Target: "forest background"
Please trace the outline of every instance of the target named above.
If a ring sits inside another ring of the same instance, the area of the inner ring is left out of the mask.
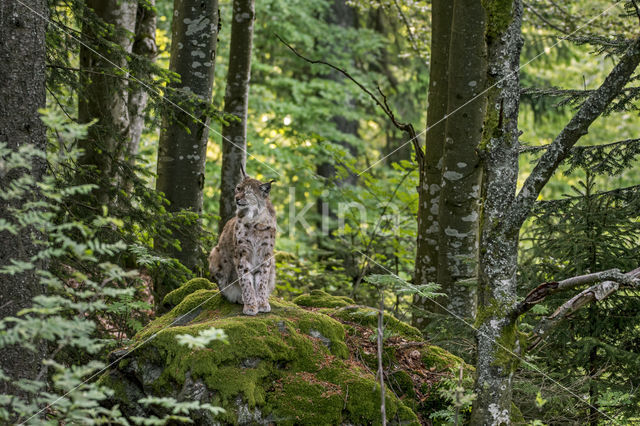
[[[639,153],[638,78],[634,67],[595,115],[596,120],[558,162],[559,169],[537,195],[517,239],[517,282],[510,300],[499,306],[482,297],[482,266],[477,266],[492,235],[478,235],[491,212],[483,200],[490,188],[459,200],[454,195],[464,193],[446,167],[491,166],[492,156],[478,154],[487,147],[487,128],[505,126],[515,112],[517,148],[517,191],[527,187],[527,179],[568,124],[628,58],[637,59],[638,6],[633,2],[532,0],[528,2],[301,1],[211,2],[172,30],[172,18],[190,2],[52,0],[32,3],[15,0],[2,5],[3,56],[4,105],[22,105],[25,110],[3,108],[2,151],[2,282],[3,418],[25,420],[56,400],[51,418],[78,420],[118,415],[95,404],[110,393],[87,380],[106,366],[108,351],[123,345],[159,312],[163,296],[193,276],[207,276],[206,255],[230,211],[223,206],[245,160],[247,174],[264,181],[276,178],[270,194],[278,215],[277,295],[286,299],[316,289],[351,297],[360,305],[379,306],[421,329],[429,340],[481,368],[482,326],[507,317],[505,305],[518,311],[515,319],[489,340],[509,348],[508,371],[496,374],[510,384],[501,406],[516,405],[527,423],[633,422],[639,409],[640,338],[637,275],[622,275],[639,267]],[[516,40],[497,19],[521,23],[522,44],[517,91],[496,104],[493,91],[511,81],[492,68],[492,31],[502,31],[502,40]],[[208,32],[186,59],[193,80],[180,79],[177,46],[203,30]],[[449,66],[449,107],[437,113],[437,63]],[[486,420],[491,398],[469,387],[465,409]],[[435,218],[419,204],[446,186]],[[571,278],[609,271],[568,286],[570,294],[546,290]],[[12,28],[39,28],[9,50]],[[583,309],[562,310],[568,300],[592,289]],[[462,149],[444,147],[438,159],[434,141],[460,138]],[[15,127],[38,110],[43,124]],[[185,161],[174,168],[162,166],[168,152]],[[236,95],[231,88],[243,65],[251,77],[240,81]],[[233,50],[235,22],[246,40]],[[590,286],[618,282],[615,291],[603,292]],[[447,7],[449,3],[450,25],[436,25]],[[12,358],[21,366],[17,377],[6,368]],[[424,184],[435,169],[438,189]],[[429,253],[428,241],[436,241],[437,262]],[[469,67],[455,63],[471,57],[480,61]],[[463,171],[481,187],[486,178]],[[248,106],[231,107],[248,94]],[[471,106],[486,108],[474,116]]]

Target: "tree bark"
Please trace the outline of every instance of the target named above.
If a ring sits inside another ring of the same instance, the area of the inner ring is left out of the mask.
[[[3,0],[0,5],[0,142],[7,144],[9,149],[16,150],[25,145],[31,145],[42,152],[46,150],[45,127],[39,118],[38,109],[45,107],[45,44],[46,20],[42,18],[48,16],[48,6],[46,0],[34,0],[29,3],[30,11],[14,0]],[[12,383],[20,379],[35,379],[45,350],[28,351],[20,347],[12,346],[0,348],[0,363],[2,370],[12,379],[0,381],[0,393],[25,397],[24,392],[16,388]],[[31,306],[33,297],[43,292],[38,277],[33,271],[12,275],[0,276],[0,318],[15,316],[20,310]],[[10,259],[28,262],[39,250],[32,238],[36,230],[31,230],[17,235],[0,231],[0,267],[10,264]],[[0,188],[7,188],[11,181],[20,177],[20,173],[28,173],[37,183],[45,173],[46,165],[44,161],[34,161],[31,168],[22,172],[0,173]],[[6,203],[0,207],[0,219],[12,222]],[[37,199],[23,199],[14,201],[19,204]]]
[[[159,145],[156,189],[164,193],[170,203],[168,210],[175,213],[184,210],[198,214],[202,213],[205,159],[208,137],[209,117],[205,111],[210,107],[214,74],[219,18],[218,1],[175,0],[172,28],[172,38],[170,70],[178,74],[182,80],[171,84],[171,88],[181,95],[181,99],[189,97],[191,106],[181,103],[180,108],[190,113],[173,109],[164,115]],[[199,242],[201,231],[201,224],[199,220],[183,224],[172,231],[181,243],[181,249],[171,247],[166,250],[188,268],[194,269],[198,266],[202,251]],[[197,100],[197,105],[193,105],[193,99]]]
[[[487,9],[488,19],[486,35],[488,54],[488,105],[482,143],[479,148],[483,168],[481,220],[480,225],[479,288],[478,301],[480,307],[476,318],[477,332],[477,373],[475,389],[478,398],[474,401],[471,424],[509,424],[513,372],[518,364],[514,355],[521,352],[516,321],[523,306],[516,303],[516,277],[518,240],[519,232],[541,190],[574,145],[587,131],[592,122],[603,113],[628,82],[640,62],[640,37],[632,40],[628,49],[600,87],[590,95],[542,156],[516,197],[516,186],[518,170],[519,134],[517,127],[519,95],[518,78],[519,59],[522,42],[520,31],[522,11],[521,0],[483,3]],[[548,320],[548,324],[593,300],[606,297],[618,288],[618,283],[607,281],[585,290],[560,307]],[[545,287],[536,289],[530,300],[542,296],[560,283],[548,283]],[[593,279],[593,273],[572,281]],[[546,325],[542,322],[540,334],[544,334]]]
[[[481,141],[486,107],[486,97],[483,93],[485,86],[487,63],[485,40],[486,15],[480,0],[456,0],[454,5],[449,64],[448,110],[442,159],[442,181],[439,208],[439,220],[438,269],[437,280],[446,296],[441,302],[449,313],[462,317],[474,317],[476,308],[476,295],[479,201],[482,170],[479,166],[478,147]]]
[[[247,116],[251,69],[251,60],[253,41],[253,30],[255,15],[254,0],[233,0],[233,15],[231,29],[230,54],[224,105],[224,112],[238,118],[234,121],[230,121],[228,125],[223,126],[222,137],[222,152],[220,210],[219,233],[221,233],[224,226],[235,214],[236,209],[235,196],[235,187],[242,179],[242,172],[245,168],[246,161],[247,135]]]
[[[86,17],[82,30],[82,37],[85,43],[92,47],[80,46],[80,88],[78,96],[78,118],[81,123],[97,122],[89,128],[87,138],[79,142],[79,147],[85,150],[79,162],[84,175],[81,179],[97,183],[99,188],[95,192],[99,203],[108,205],[113,197],[113,183],[118,174],[114,166],[115,161],[123,156],[126,150],[130,127],[128,80],[121,70],[128,67],[127,56],[132,50],[138,4],[136,0],[87,0],[86,5],[102,22],[96,22],[91,13]],[[104,29],[104,24],[111,26],[106,36],[99,35],[99,31]],[[119,50],[111,50],[107,43],[112,43],[119,46]],[[99,41],[102,36],[107,40]]]
[[[449,0],[434,0],[432,4],[432,31],[430,81],[427,114],[427,128],[423,166],[420,169],[418,193],[419,193],[417,244],[414,277],[414,282],[419,285],[437,281],[439,225],[439,200],[441,192],[441,170],[446,124],[445,116],[448,109],[449,57],[451,38],[451,28],[454,2]],[[414,304],[432,311],[440,309],[427,299],[415,297]],[[414,316],[413,323],[417,328],[423,328],[427,320],[422,316]]]
[[[131,51],[141,59],[145,59],[151,62],[154,62],[157,52],[157,47],[155,39],[156,27],[156,23],[155,0],[138,0],[135,29],[135,37]],[[149,96],[146,88],[134,80],[131,80],[128,101],[128,106],[130,121],[126,157],[131,166],[135,163],[134,158],[138,154],[141,135],[144,127],[144,112],[146,108]],[[141,71],[132,70],[132,75],[138,79],[143,81],[148,80],[150,76],[146,71],[149,67],[143,66]]]
[[[516,326],[509,316],[516,303],[516,272],[517,268],[518,230],[503,226],[508,219],[506,207],[513,202],[517,185],[519,144],[518,137],[519,77],[518,72],[520,51],[523,43],[520,30],[522,21],[522,0],[514,0],[487,5],[487,23],[486,36],[488,59],[487,80],[488,98],[483,139],[479,149],[483,167],[481,220],[479,224],[480,238],[478,289],[477,340],[477,374],[475,386],[477,397],[473,405],[471,424],[497,425],[510,423],[512,380],[514,370],[517,364],[511,354],[519,352]]]

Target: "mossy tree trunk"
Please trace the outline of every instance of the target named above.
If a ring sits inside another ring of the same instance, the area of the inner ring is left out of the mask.
[[[198,215],[202,213],[205,164],[209,125],[209,112],[213,87],[219,18],[218,1],[209,1],[175,0],[172,27],[172,39],[170,69],[180,76],[180,81],[171,83],[172,102],[180,106],[168,109],[164,115],[159,144],[156,189],[164,193],[170,203],[168,210],[172,212],[188,211]],[[193,270],[198,266],[202,251],[200,246],[201,226],[200,220],[190,220],[173,229],[174,235],[180,242],[180,248],[170,247],[166,249],[168,254],[176,258],[187,267]],[[159,294],[160,298],[165,294]]]
[[[122,157],[126,151],[130,125],[128,82],[127,75],[122,73],[122,69],[128,69],[127,57],[132,51],[138,2],[134,0],[86,0],[87,14],[83,22],[82,37],[86,45],[80,47],[80,88],[78,96],[78,119],[82,124],[97,120],[89,129],[87,138],[78,143],[85,152],[80,159],[80,171],[85,174],[81,179],[97,184],[99,188],[94,192],[100,204],[109,204],[115,196],[114,183],[117,174],[116,160]],[[114,50],[113,45],[119,47]]]
[[[319,195],[316,204],[316,210],[318,217],[316,226],[319,230],[316,240],[320,251],[326,252],[334,249],[332,240],[336,225],[333,223],[337,218],[336,212],[327,199]],[[355,158],[358,153],[357,147],[350,140],[358,136],[359,122],[339,113],[331,117],[331,122],[335,128],[334,136],[331,142],[342,146]],[[357,27],[357,14],[355,9],[344,0],[333,0],[329,8],[326,12],[326,22],[331,26],[336,26],[342,29],[352,29]],[[327,183],[332,180],[337,187],[342,187],[349,184],[355,184],[357,177],[351,173],[339,179],[335,178],[337,173],[335,160],[327,161],[321,156],[316,164],[317,175],[323,178],[327,188],[332,187]],[[342,264],[344,268],[355,280],[352,297],[361,280],[361,270],[351,256],[344,256]],[[333,46],[337,56],[352,57],[352,48],[347,44],[341,43]],[[354,108],[355,101],[346,92],[339,105],[335,105],[337,109],[342,111]],[[332,69],[324,78],[336,82],[344,82],[345,78],[343,74]],[[346,68],[351,70],[353,62]]]
[[[511,352],[519,352],[516,327],[509,313],[516,303],[516,279],[519,227],[512,227],[507,207],[512,204],[515,196],[518,172],[519,135],[517,126],[519,102],[519,58],[522,42],[520,31],[522,8],[521,0],[493,2],[492,8],[487,6],[487,26],[486,35],[488,58],[488,103],[480,153],[483,159],[482,201],[479,260],[477,334],[477,375],[475,389],[478,398],[474,401],[471,423],[475,424],[496,425],[510,423],[511,393],[513,372],[517,363]]]
[[[437,281],[439,225],[439,202],[441,191],[441,170],[446,124],[446,115],[448,108],[449,63],[449,49],[451,41],[451,28],[454,2],[449,0],[434,0],[432,4],[432,22],[431,61],[427,116],[427,126],[428,130],[426,134],[424,160],[420,169],[418,192],[419,194],[417,244],[414,277],[415,284],[424,284]],[[413,302],[417,306],[431,310],[440,309],[427,299],[416,297]],[[424,315],[414,315],[413,324],[421,329],[426,325]]]
[[[45,127],[39,118],[38,109],[45,107],[45,44],[46,20],[42,18],[48,16],[47,0],[34,0],[28,3],[29,9],[14,0],[1,0],[0,8],[0,143],[6,144],[9,149],[16,151],[22,146],[29,145],[44,152],[46,148]],[[0,394],[29,396],[13,384],[20,379],[34,379],[40,368],[45,349],[36,345],[36,351],[26,351],[23,347],[11,346],[0,348],[0,366],[9,379],[0,381]],[[32,270],[22,273],[0,276],[0,318],[16,316],[19,311],[32,305],[32,298],[42,292],[38,277]],[[33,240],[36,231],[32,229],[15,236],[7,231],[0,232],[0,267],[9,266],[12,260],[27,262],[39,251],[38,246]],[[37,183],[45,173],[46,165],[44,161],[34,161],[30,168],[21,172],[0,173],[0,188],[7,189],[11,181],[20,178],[21,173],[28,173]],[[0,210],[0,220],[13,221],[8,210],[11,205],[3,201]],[[33,197],[16,201],[15,203],[38,202],[35,192]],[[43,269],[47,265],[38,265]]]
[[[224,226],[235,214],[236,209],[235,196],[235,187],[242,178],[242,171],[245,167],[247,143],[247,116],[251,69],[251,61],[255,12],[255,0],[233,0],[233,15],[231,27],[230,53],[224,105],[224,113],[234,116],[237,120],[230,120],[228,125],[223,126],[222,137],[222,157],[221,180],[220,211],[219,232],[221,233]]]
[[[542,155],[516,196],[518,170],[519,134],[517,126],[519,99],[519,60],[522,41],[520,30],[522,19],[522,0],[517,0],[483,1],[488,16],[486,35],[488,58],[488,103],[482,142],[479,148],[483,169],[480,230],[478,314],[476,319],[477,333],[476,394],[470,424],[500,425],[510,423],[511,394],[513,373],[518,364],[516,356],[522,352],[518,339],[517,320],[524,311],[517,303],[516,284],[518,239],[520,231],[542,189],[579,139],[588,132],[590,125],[607,109],[629,81],[640,62],[640,37],[630,40],[626,51],[598,89],[592,92]]]

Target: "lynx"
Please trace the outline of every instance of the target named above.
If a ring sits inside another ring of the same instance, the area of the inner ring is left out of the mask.
[[[226,223],[219,237],[218,245],[213,248],[209,256],[209,269],[221,292],[230,302],[243,304],[243,313],[247,315],[255,315],[259,312],[270,312],[271,308],[268,299],[275,286],[275,262],[273,255],[276,232],[276,222],[275,211],[269,198],[271,182],[263,183],[255,179],[245,176],[235,189],[236,215]]]

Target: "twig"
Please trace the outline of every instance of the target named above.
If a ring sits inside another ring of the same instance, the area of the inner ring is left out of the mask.
[[[603,282],[604,281],[614,281],[624,286],[631,287],[637,285],[637,278],[640,273],[640,268],[625,274],[616,269],[576,276],[557,282],[549,282],[541,284],[530,292],[513,310],[512,315],[515,319],[528,311],[535,305],[545,300],[546,297],[552,294],[584,285]]]
[[[568,30],[563,29],[556,25],[551,22],[547,19],[531,5],[529,3],[525,2],[522,4],[527,8],[537,17],[544,23],[555,30],[564,34],[569,34]]]
[[[382,360],[383,340],[383,320],[384,304],[383,299],[382,292],[380,292],[380,308],[378,314],[377,342],[378,373],[380,382],[381,394],[381,409],[382,425],[386,426],[385,392],[384,373]]]
[[[386,97],[378,86],[378,90],[382,97],[382,101],[372,92],[343,69],[325,61],[310,59],[301,54],[276,33],[274,33],[275,37],[288,48],[298,57],[312,64],[319,64],[327,66],[334,70],[339,72],[354,83],[364,92],[369,95],[372,100],[378,105],[389,118],[391,120],[395,127],[407,133],[410,137],[409,141],[412,142],[416,151],[416,159],[421,166],[424,154],[417,138],[417,135],[413,126],[411,123],[402,123],[397,120],[393,112],[389,106]]]
[[[427,69],[429,68],[429,64],[422,56],[416,39],[411,28],[411,26],[406,16],[397,1],[398,0],[393,0],[395,6],[407,30],[411,44],[415,52],[421,60]]]

